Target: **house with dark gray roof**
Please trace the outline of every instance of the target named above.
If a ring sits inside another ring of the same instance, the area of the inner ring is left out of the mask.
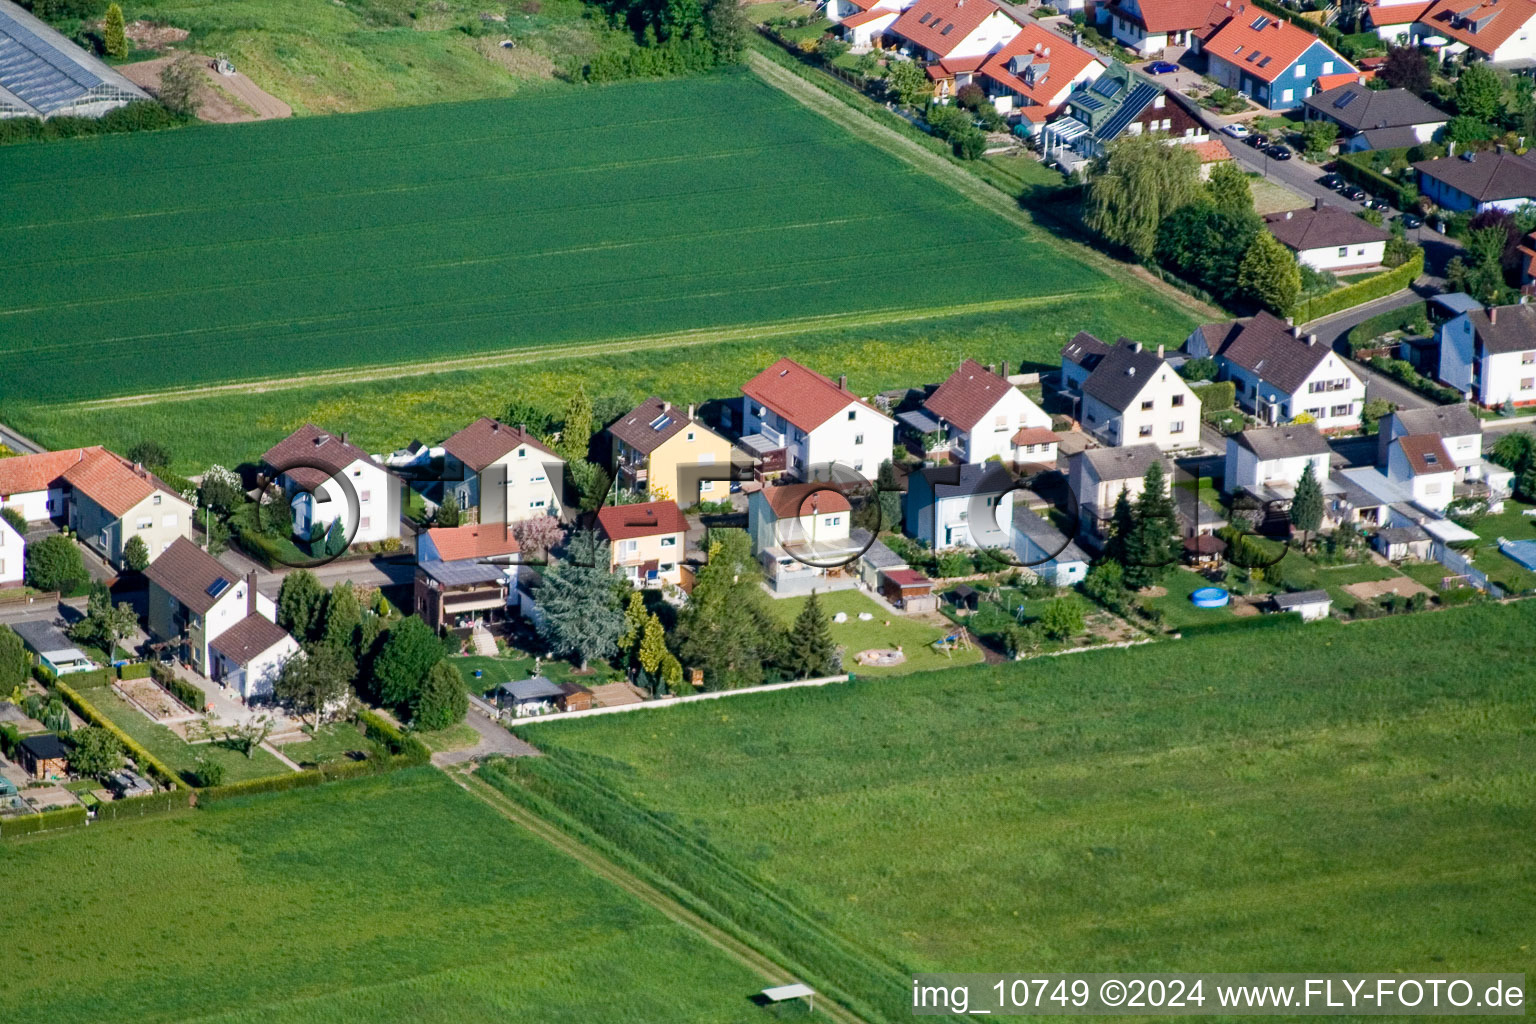
[[[1108,445],[1153,444],[1167,451],[1194,448],[1199,442],[1200,405],[1192,390],[1167,361],[1162,346],[1151,349],[1123,337],[1105,353],[1083,382],[1079,420],[1085,430]]]
[[[143,572],[148,582],[148,633],[158,642],[169,645],[200,673],[214,679],[217,675],[213,645],[220,635],[254,614],[275,622],[276,604],[257,590],[255,572],[243,575],[228,568],[192,542],[180,537]]]
[[[694,406],[680,407],[652,396],[607,427],[612,443],[613,469],[621,487],[640,492],[655,501],[666,496],[686,508],[700,501],[724,500],[728,497],[733,463],[737,464],[737,479],[749,477],[751,459],[695,417]]]
[[[1409,147],[1432,140],[1436,132],[1447,123],[1450,116],[1403,88],[1375,90],[1360,82],[1351,82],[1306,97],[1302,103],[1306,121],[1332,121],[1340,127],[1341,151]]]
[[[904,522],[907,533],[936,550],[951,548],[999,548],[1009,546],[1008,525],[1016,489],[1014,477],[999,462],[977,464],[945,465],[926,468],[909,475],[904,508]]]
[[[1247,492],[1263,500],[1272,500],[1277,497],[1287,500],[1294,495],[1294,489],[1309,465],[1320,487],[1329,479],[1332,450],[1323,434],[1311,424],[1286,424],[1280,426],[1245,430],[1226,439],[1224,489],[1233,494]]]
[[[1011,548],[1018,562],[1045,581],[1060,587],[1075,585],[1086,576],[1091,558],[1086,552],[1049,521],[1020,504],[1013,508],[1011,526]]]
[[[1421,193],[1446,210],[1479,212],[1489,209],[1516,210],[1523,205],[1536,202],[1536,157],[1529,153],[1517,155],[1499,146],[1493,151],[1480,152],[1469,150],[1458,155],[1414,163]]]
[[[1089,332],[1081,331],[1061,350],[1061,382],[1063,390],[1075,397],[1080,397],[1083,383],[1110,350],[1110,346]]]
[[[10,0],[0,0],[0,118],[68,116],[94,118],[134,101],[150,99],[146,92],[122,75]]]
[[[1276,425],[1304,416],[1324,432],[1357,429],[1365,397],[1365,384],[1328,345],[1320,342],[1315,334],[1303,335],[1300,329],[1265,311],[1251,318],[1200,326],[1186,340],[1184,348],[1192,358],[1214,358],[1222,379],[1234,382],[1238,404],[1266,425]]]
[[[1341,208],[1316,199],[1312,208],[1274,212],[1264,216],[1265,228],[1279,241],[1296,254],[1298,262],[1315,270],[1331,272],[1377,266],[1383,262],[1385,243],[1392,237],[1389,232]]]
[[[1471,310],[1440,324],[1436,331],[1439,344],[1439,376],[1442,381],[1484,407],[1536,405],[1536,308],[1522,302],[1515,305]]]
[[[1107,524],[1111,521],[1115,503],[1123,489],[1133,499],[1145,490],[1145,475],[1154,463],[1162,464],[1167,488],[1171,488],[1172,463],[1155,443],[1109,448],[1088,448],[1072,457],[1068,473],[1069,488],[1077,512],[1080,532],[1085,537],[1096,540],[1105,536]]]

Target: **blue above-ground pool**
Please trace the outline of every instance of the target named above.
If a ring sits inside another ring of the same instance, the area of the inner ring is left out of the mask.
[[[1503,554],[1529,570],[1536,571],[1536,540],[1525,540],[1511,541],[1499,536],[1498,541],[1499,549]]]
[[[1198,608],[1217,608],[1227,606],[1231,597],[1225,589],[1217,587],[1205,587],[1195,590],[1191,595],[1191,601]]]

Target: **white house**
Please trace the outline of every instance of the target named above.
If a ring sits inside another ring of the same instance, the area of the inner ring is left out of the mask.
[[[1455,483],[1468,486],[1467,494],[1480,493],[1490,498],[1492,512],[1500,511],[1503,499],[1509,496],[1514,476],[1513,472],[1484,458],[1482,454],[1482,423],[1467,405],[1453,405],[1394,411],[1381,421],[1378,436],[1378,466],[1388,466],[1390,443],[1403,436],[1430,434],[1439,437],[1455,468]],[[1477,484],[1487,489],[1479,492]]]
[[[974,61],[972,69],[979,68],[981,59],[1001,48],[1020,32],[1020,25],[991,0],[918,0],[905,9],[890,27],[890,33],[909,44],[915,55],[927,61]]]
[[[1456,470],[1455,465],[1438,436],[1432,434],[1399,436],[1389,443],[1386,475],[1388,479],[1406,490],[1415,504],[1436,512],[1443,512],[1453,499]]]
[[[1153,350],[1123,338],[1099,362],[1083,382],[1080,420],[1085,430],[1112,446],[1151,443],[1167,450],[1188,449],[1199,445],[1200,403],[1189,386],[1165,360],[1162,345]]]
[[[1115,504],[1123,489],[1133,501],[1145,490],[1145,476],[1153,463],[1161,463],[1164,469],[1166,485],[1171,490],[1172,471],[1167,458],[1155,444],[1139,444],[1124,447],[1087,449],[1072,457],[1069,470],[1068,481],[1082,534],[1091,538],[1101,538],[1106,535],[1107,525],[1112,521]]]
[[[833,586],[828,573],[844,568],[873,542],[866,531],[852,529],[852,506],[836,483],[800,483],[756,487],[749,494],[748,529],[753,551],[763,565],[767,581],[775,594],[788,595]],[[835,586],[856,586],[856,576],[843,576]]]
[[[1115,0],[1108,8],[1111,34],[1115,40],[1146,57],[1160,57],[1168,46],[1186,47],[1190,44],[1192,32],[1209,24],[1215,4],[1209,0]]]
[[[0,517],[0,588],[21,585],[24,575],[25,551],[25,537],[4,519]]]
[[[1026,24],[1006,45],[987,57],[979,70],[979,79],[999,113],[1008,114],[1017,110],[1030,121],[1043,122],[1061,110],[1073,87],[1080,83],[1094,81],[1108,66],[1093,54],[1038,23]]]
[[[1536,4],[1529,0],[1480,0],[1469,4],[1467,0],[1385,0],[1371,5],[1368,10],[1370,23],[1381,38],[1436,47],[1442,57],[1465,53],[1499,64],[1536,59]]]
[[[924,402],[924,409],[936,419],[945,437],[944,446],[953,459],[965,463],[979,463],[992,459],[1015,461],[1015,437],[1026,428],[1043,428],[1049,433],[1050,417],[1022,392],[996,373],[971,359],[966,359]]]
[[[1214,357],[1224,378],[1235,383],[1238,404],[1268,426],[1288,421],[1305,412],[1322,432],[1357,429],[1365,397],[1365,385],[1330,347],[1265,311],[1249,319],[1201,326],[1185,341],[1185,349],[1193,358]]]
[[[1073,586],[1086,576],[1091,559],[1079,546],[1044,518],[1020,504],[1012,508],[1011,531],[1011,548],[1019,563],[1047,582],[1059,587]]]
[[[211,678],[236,691],[243,700],[270,695],[276,678],[286,660],[299,653],[299,645],[291,635],[259,612],[250,611],[245,617],[221,632],[210,644],[212,667]]]
[[[147,620],[150,634],[163,642],[182,638],[182,658],[205,676],[220,670],[211,653],[214,643],[223,633],[253,614],[275,621],[276,604],[257,590],[254,573],[244,576],[229,569],[186,538],[179,538],[144,571],[149,584]]]
[[[292,513],[293,534],[307,540],[319,539],[338,519],[350,544],[369,543],[400,536],[402,486],[400,480],[371,455],[348,442],[346,433],[331,434],[307,423],[266,451],[262,458],[267,471],[288,498]]]
[[[845,41],[857,50],[867,49],[885,34],[911,0],[828,0],[824,10],[825,15]]]
[[[1081,398],[1083,383],[1110,350],[1110,346],[1090,333],[1080,331],[1061,351],[1061,387],[1070,397]]]
[[[1226,439],[1224,489],[1234,494],[1244,490],[1264,498],[1273,491],[1282,497],[1291,497],[1307,466],[1311,465],[1315,480],[1321,485],[1329,479],[1332,450],[1326,439],[1316,427],[1309,424],[1289,424],[1269,428],[1249,429]]]
[[[1385,244],[1391,237],[1391,233],[1345,210],[1317,199],[1312,208],[1271,213],[1264,216],[1265,226],[1274,237],[1296,254],[1298,262],[1319,271],[1337,271],[1379,266],[1383,261]]]
[[[758,471],[766,477],[782,473],[806,481],[813,473],[826,480],[829,473],[853,474],[873,482],[881,464],[892,455],[895,420],[848,390],[845,376],[835,382],[785,357],[744,384],[742,446],[758,459]]]
[[[69,469],[93,453],[103,451],[98,445],[90,448],[74,448],[34,454],[12,456],[0,459],[0,508],[15,508],[29,523],[50,520],[62,521],[67,518],[66,486],[62,478]]]
[[[1513,212],[1536,201],[1536,155],[1507,152],[1502,144],[1491,151],[1466,150],[1454,156],[1422,161],[1412,164],[1418,175],[1418,186],[1423,195],[1447,210],[1484,212],[1493,208]]]
[[[1443,323],[1437,329],[1439,337],[1439,378],[1484,407],[1497,407],[1509,403],[1519,406],[1536,404],[1536,308],[1523,304],[1469,311]]]
[[[999,464],[974,464],[928,467],[910,475],[905,500],[904,528],[912,536],[936,550],[952,548],[1003,548],[1011,545],[1009,533],[1016,488],[1014,477]]]
[[[564,460],[520,425],[515,428],[484,416],[444,441],[444,490],[453,493],[472,521],[483,523],[515,523],[541,515],[563,516]]]

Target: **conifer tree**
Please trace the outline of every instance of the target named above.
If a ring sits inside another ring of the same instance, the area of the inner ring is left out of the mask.
[[[114,2],[107,7],[103,24],[103,34],[104,48],[108,56],[117,59],[127,58],[129,51],[125,30],[124,17],[120,5]]]
[[[1317,531],[1322,523],[1324,508],[1323,496],[1320,485],[1314,472],[1313,464],[1309,461],[1305,467],[1302,475],[1297,484],[1290,510],[1290,516],[1293,527],[1303,531],[1303,549],[1307,546],[1313,533]]]
[[[1144,489],[1136,503],[1133,526],[1125,543],[1125,582],[1128,589],[1137,590],[1154,585],[1164,576],[1176,557],[1177,530],[1174,505],[1166,489],[1166,475],[1160,460],[1152,463],[1144,477]]]
[[[819,602],[817,594],[813,591],[793,623],[790,631],[786,666],[798,678],[814,678],[828,674],[832,669],[835,656],[835,647],[831,634],[829,621]]]

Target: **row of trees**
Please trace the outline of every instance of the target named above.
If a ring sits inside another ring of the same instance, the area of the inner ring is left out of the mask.
[[[744,53],[748,28],[741,5],[733,0],[603,0],[601,5],[614,25],[628,29],[634,42],[630,48],[606,50],[593,58],[585,70],[587,80],[596,82],[632,77],[657,77],[698,72],[739,63]]]

